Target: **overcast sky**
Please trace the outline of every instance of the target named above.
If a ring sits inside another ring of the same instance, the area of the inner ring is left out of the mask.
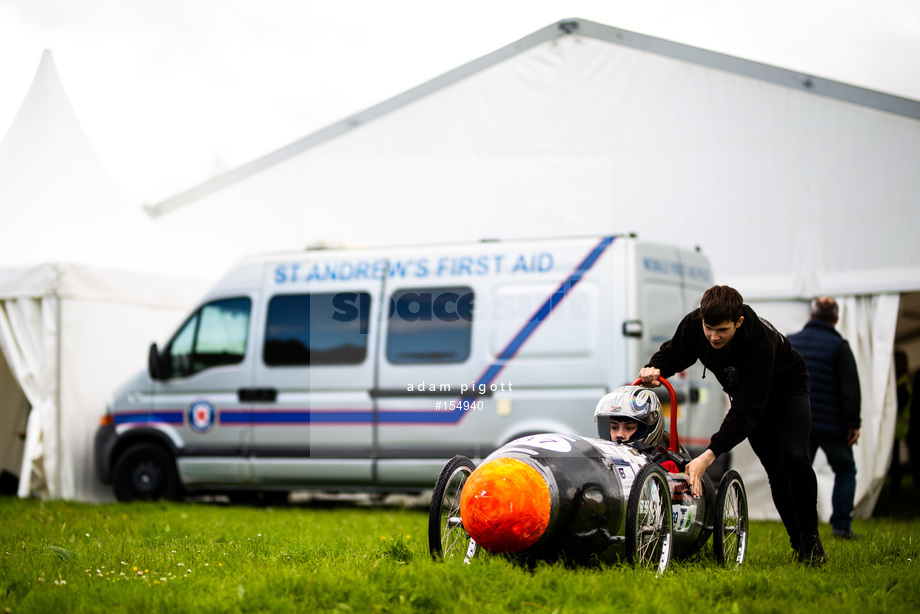
[[[452,3],[429,0],[99,0],[0,0],[0,135],[5,135],[30,85],[44,48],[52,51],[63,85],[88,137],[114,179],[132,200],[151,205],[481,56],[563,18],[577,17],[920,101],[920,0],[571,0],[468,0]]]

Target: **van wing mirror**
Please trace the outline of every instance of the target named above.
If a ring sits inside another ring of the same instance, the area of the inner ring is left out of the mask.
[[[160,354],[156,343],[152,343],[149,349],[148,358],[148,371],[151,379],[157,380],[166,379],[168,376],[164,367],[163,360],[163,356]]]
[[[640,320],[629,320],[622,323],[622,331],[624,337],[641,338],[643,335],[643,322]]]

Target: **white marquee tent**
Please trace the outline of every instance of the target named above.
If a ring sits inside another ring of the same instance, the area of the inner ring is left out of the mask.
[[[800,328],[808,316],[805,300],[819,293],[835,294],[843,304],[842,330],[856,349],[863,390],[864,437],[858,447],[860,513],[871,514],[890,456],[894,415],[891,355],[900,294],[920,290],[920,103],[580,20],[565,20],[151,208],[163,232],[189,243],[204,232],[219,237],[200,258],[216,272],[226,269],[242,255],[265,250],[300,249],[311,243],[384,245],[634,231],[644,238],[699,246],[712,260],[717,281],[738,287],[750,302],[788,334]],[[748,450],[738,451],[755,515],[773,515],[765,477]],[[829,469],[820,466],[822,518],[829,516]]]
[[[4,471],[19,478],[19,494],[82,500],[111,499],[111,492],[96,481],[92,456],[92,440],[106,402],[116,386],[145,365],[147,345],[175,326],[204,288],[204,283],[168,274],[178,270],[178,257],[157,239],[152,221],[119,191],[90,146],[66,98],[50,53],[46,50],[31,87],[12,126],[0,146],[0,218],[5,232],[0,251],[0,461]]]

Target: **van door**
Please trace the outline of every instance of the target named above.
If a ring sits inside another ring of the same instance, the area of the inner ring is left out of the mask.
[[[373,276],[341,273],[356,270],[355,265],[344,266],[345,253],[304,262],[274,264],[266,272],[264,284],[266,307],[263,321],[259,323],[261,352],[255,361],[255,380],[262,395],[252,413],[253,427],[252,467],[254,482],[267,485],[366,485],[372,483],[373,420],[372,401],[369,391],[373,386],[379,296],[382,281]]]
[[[192,488],[197,484],[236,484],[247,481],[246,458],[250,432],[246,403],[237,392],[251,383],[252,365],[250,334],[254,297],[250,295],[238,295],[213,300],[203,305],[189,317],[162,352],[169,378],[153,382],[153,419],[173,425],[175,435],[180,441],[177,464],[182,482]]]
[[[378,387],[374,390],[377,406],[377,478],[379,483],[430,485],[447,458],[460,454],[470,457],[480,456],[482,437],[479,431],[480,420],[470,414],[482,412],[484,401],[480,396],[462,397],[473,387],[474,379],[482,369],[471,357],[472,350],[474,289],[467,283],[417,285],[400,280],[387,293],[387,309],[379,353]]]

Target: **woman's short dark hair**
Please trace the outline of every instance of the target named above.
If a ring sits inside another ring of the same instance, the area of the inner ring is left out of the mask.
[[[704,323],[711,325],[716,325],[725,321],[737,322],[742,315],[743,298],[737,290],[728,286],[713,286],[704,293],[701,302],[701,313]]]

